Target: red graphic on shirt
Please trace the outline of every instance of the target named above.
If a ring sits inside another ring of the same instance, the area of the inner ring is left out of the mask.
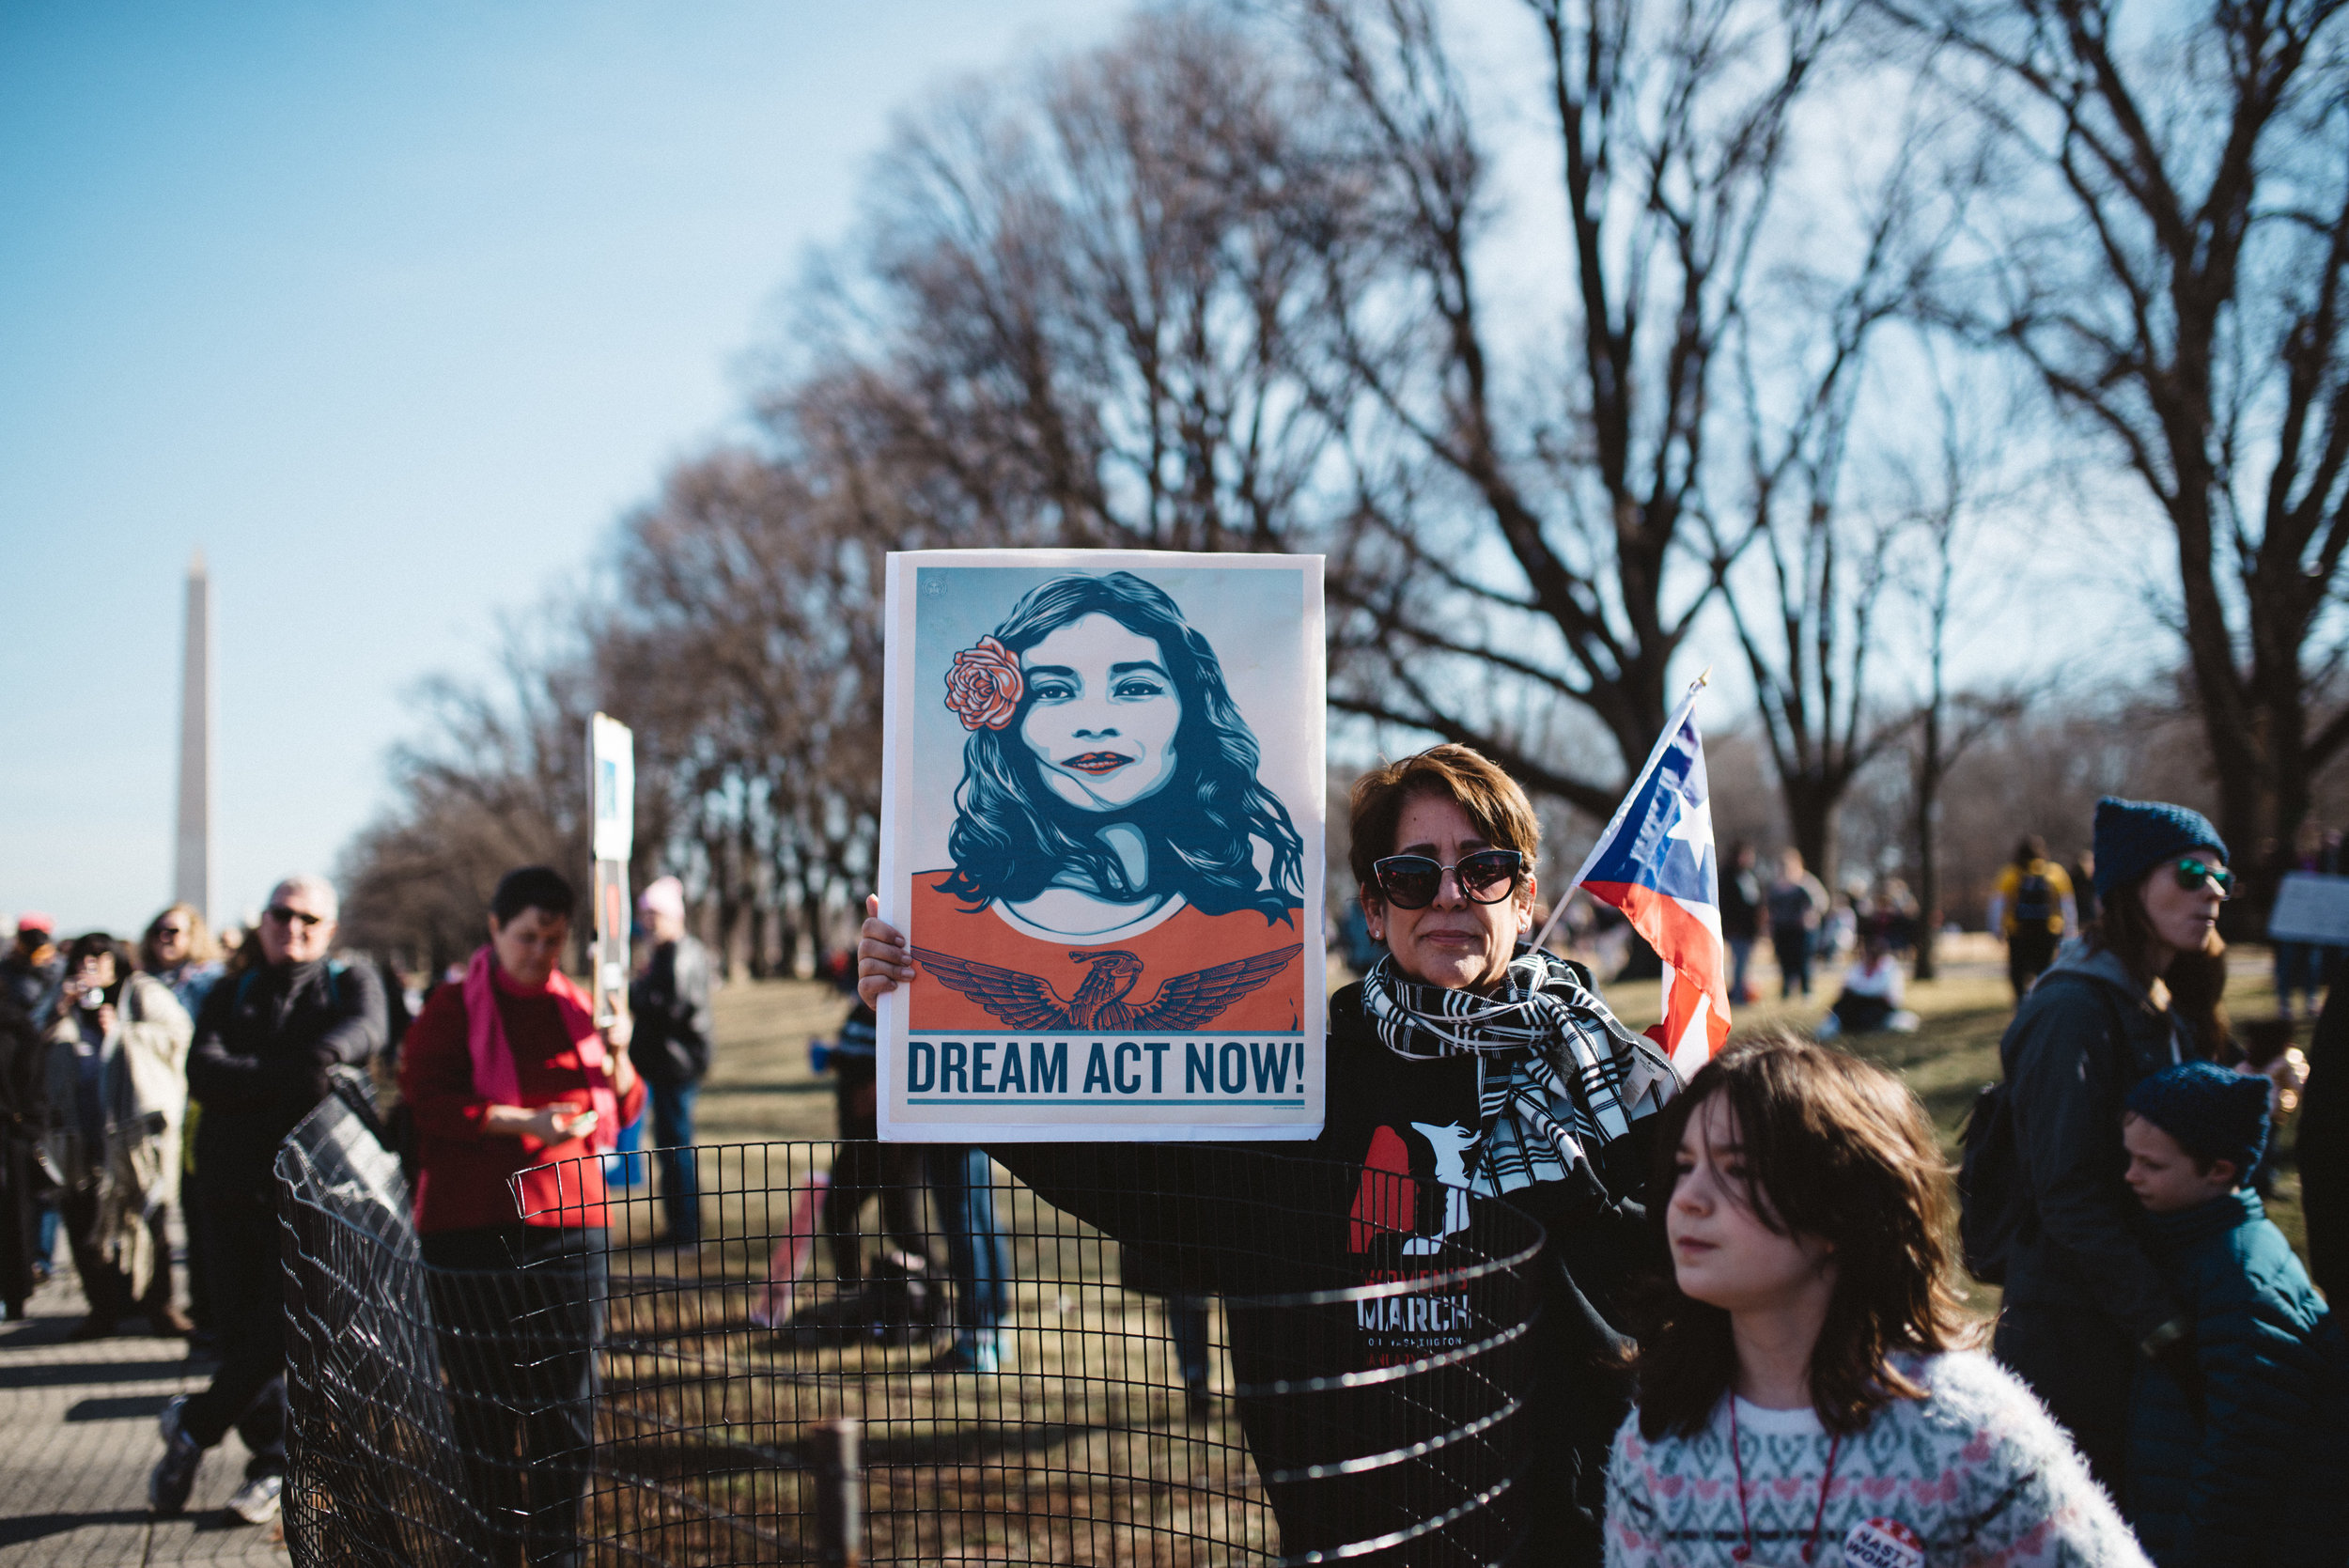
[[[1380,1234],[1411,1234],[1417,1231],[1418,1186],[1411,1176],[1408,1146],[1395,1128],[1377,1126],[1369,1145],[1350,1215],[1349,1250],[1357,1255],[1370,1250]]]

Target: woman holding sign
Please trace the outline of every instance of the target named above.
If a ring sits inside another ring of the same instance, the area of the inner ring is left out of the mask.
[[[400,1063],[400,1084],[420,1137],[415,1216],[462,1453],[476,1506],[497,1536],[492,1560],[540,1567],[581,1561],[575,1526],[591,1434],[593,1356],[604,1290],[604,1161],[621,1127],[640,1114],[646,1094],[629,1059],[630,1017],[598,1031],[589,996],[557,968],[568,940],[576,893],[557,871],[540,865],[510,871],[496,887],[489,917],[490,942],[474,954],[462,981],[438,986],[410,1029]],[[520,1176],[520,1207],[509,1182]]]
[[[1598,1563],[1608,1443],[1627,1407],[1618,1296],[1636,1258],[1652,1246],[1642,1207],[1653,1117],[1679,1088],[1668,1061],[1612,1017],[1579,968],[1529,946],[1539,824],[1523,791],[1488,760],[1462,746],[1442,746],[1373,770],[1353,789],[1351,855],[1368,924],[1390,955],[1330,1001],[1326,1125],[1315,1141],[1254,1147],[1322,1157],[1283,1170],[1280,1194],[1295,1211],[1291,1234],[1250,1236],[1245,1265],[1228,1247],[1189,1288],[1236,1295],[1292,1290],[1332,1275],[1366,1283],[1438,1276],[1461,1260],[1448,1240],[1468,1224],[1467,1193],[1503,1198],[1541,1221],[1548,1234],[1534,1379],[1519,1421],[1530,1431],[1531,1473],[1454,1478],[1530,1535],[1525,1561]],[[1124,1241],[1202,1259],[1246,1213],[1262,1224],[1267,1166],[1221,1144],[1001,1145],[990,1152],[1050,1200]],[[1233,1313],[1231,1352],[1241,1383],[1263,1384],[1305,1362],[1318,1378],[1401,1366],[1457,1348],[1443,1312],[1350,1315],[1341,1329],[1304,1314]],[[1295,1475],[1409,1443],[1411,1433],[1365,1431],[1348,1417],[1376,1406],[1339,1394],[1327,1414],[1295,1401],[1242,1401],[1239,1411],[1260,1473]],[[1351,1467],[1348,1473],[1267,1483],[1288,1556],[1380,1537],[1396,1506],[1380,1469]],[[930,960],[876,914],[860,945],[861,992],[869,1000],[918,978]],[[1427,1560],[1422,1540],[1349,1560]]]

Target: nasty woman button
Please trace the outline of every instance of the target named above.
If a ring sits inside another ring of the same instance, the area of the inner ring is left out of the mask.
[[[1868,1519],[1855,1526],[1846,1535],[1843,1546],[1844,1561],[1853,1568],[1922,1568],[1927,1559],[1921,1536],[1897,1520],[1878,1516]]]

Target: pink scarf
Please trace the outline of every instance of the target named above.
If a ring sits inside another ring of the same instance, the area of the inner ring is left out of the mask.
[[[521,1105],[518,1070],[495,1000],[495,963],[492,949],[486,944],[472,955],[462,984],[475,1094],[494,1104]],[[591,998],[558,970],[551,974],[545,992],[553,997],[589,1078],[592,1103],[599,1119],[586,1139],[590,1149],[607,1154],[614,1148],[621,1130],[616,1094],[613,1091],[601,1035],[594,1026]]]

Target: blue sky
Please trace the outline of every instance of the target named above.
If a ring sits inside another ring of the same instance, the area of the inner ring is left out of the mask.
[[[252,908],[281,871],[325,865],[384,799],[384,752],[414,724],[408,694],[420,675],[483,667],[499,620],[589,566],[616,516],[650,493],[663,467],[724,430],[743,401],[739,366],[780,330],[774,299],[807,248],[851,224],[860,173],[897,111],[959,75],[1107,34],[1122,8],[1081,0],[868,0],[863,4],[376,4],[156,7],[0,4],[0,922],[37,907],[73,929],[142,924],[169,889],[181,571],[197,545],[212,565],[218,689],[215,914]]]

